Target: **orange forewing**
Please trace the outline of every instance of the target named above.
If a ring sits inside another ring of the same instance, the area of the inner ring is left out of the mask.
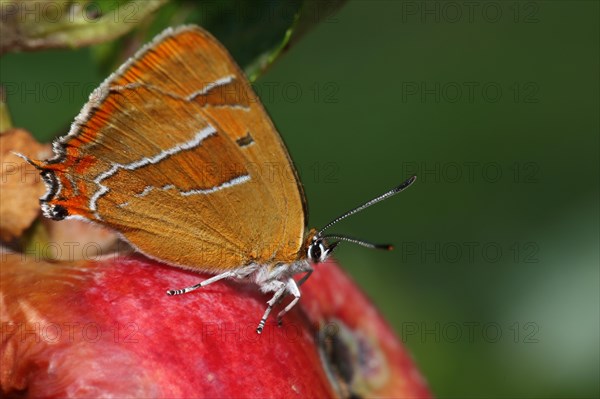
[[[51,188],[42,201],[47,207],[104,224],[117,229],[123,237],[145,254],[174,265],[210,271],[226,270],[254,262],[264,264],[287,263],[298,259],[305,235],[305,204],[302,190],[290,159],[281,139],[243,74],[224,48],[208,33],[195,26],[165,31],[126,63],[94,92],[73,125],[70,133],[55,144],[56,157],[45,162],[33,161],[45,174]]]

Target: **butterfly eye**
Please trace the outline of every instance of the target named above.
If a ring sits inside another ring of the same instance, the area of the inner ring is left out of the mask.
[[[315,263],[321,262],[321,258],[325,250],[324,245],[323,247],[322,241],[318,240],[317,241],[313,241],[308,248],[307,254],[309,259],[310,260]]]
[[[322,240],[314,240],[308,248],[307,253],[309,260],[314,263],[324,262],[327,258],[333,247],[326,247]]]

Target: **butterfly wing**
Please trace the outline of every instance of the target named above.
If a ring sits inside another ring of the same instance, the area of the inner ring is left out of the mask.
[[[98,88],[74,122],[69,134],[54,143],[55,157],[47,161],[34,161],[48,185],[48,191],[41,201],[45,215],[53,218],[80,217],[115,228],[130,243],[149,256],[179,266],[210,271],[226,270],[250,263],[290,262],[296,259],[303,242],[306,220],[304,195],[286,148],[272,123],[240,69],[218,41],[199,27],[187,26],[174,30],[168,29],[143,48]]]

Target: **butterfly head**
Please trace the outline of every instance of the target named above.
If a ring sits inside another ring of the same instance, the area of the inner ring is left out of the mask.
[[[313,263],[321,263],[327,260],[339,243],[339,241],[329,244],[325,239],[325,238],[316,233],[309,239],[307,243],[306,252],[307,259]]]

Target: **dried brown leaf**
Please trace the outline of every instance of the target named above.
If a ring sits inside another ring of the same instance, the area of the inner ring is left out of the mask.
[[[38,198],[45,192],[45,186],[37,170],[14,153],[21,153],[31,158],[42,159],[50,156],[50,146],[38,143],[28,131],[14,128],[7,131],[0,136],[0,239],[8,241],[18,238],[33,223],[40,211]]]

